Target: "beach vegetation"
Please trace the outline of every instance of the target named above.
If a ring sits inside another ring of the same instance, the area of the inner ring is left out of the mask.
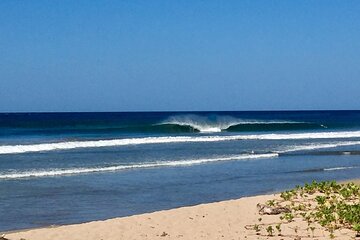
[[[271,225],[267,227],[266,230],[268,234],[268,236],[273,236],[274,234],[274,230],[272,226]]]
[[[312,237],[314,238],[315,232],[315,228],[316,230],[315,226],[310,226],[309,229],[310,229],[312,233]]]
[[[352,183],[344,184],[339,184],[334,181],[320,182],[313,181],[302,186],[297,186],[295,189],[286,191],[280,194],[280,197],[285,201],[290,201],[295,198],[299,198],[296,205],[294,201],[286,205],[291,209],[291,213],[285,213],[280,216],[280,219],[290,222],[296,217],[300,217],[308,223],[308,227],[312,223],[318,223],[330,233],[330,238],[335,237],[335,230],[343,228],[351,229],[359,233],[360,231],[360,187],[357,185]],[[315,226],[311,226],[310,228],[314,236]]]
[[[311,231],[313,239],[314,238],[316,226],[320,225],[324,230],[328,231],[329,237],[331,239],[335,238],[340,229],[348,229],[353,231],[357,237],[360,237],[360,186],[353,183],[341,184],[331,181],[318,182],[314,181],[300,186],[296,186],[294,189],[285,191],[280,194],[280,200],[276,199],[267,201],[265,205],[261,205],[272,210],[270,214],[280,214],[280,223],[274,226],[280,237],[282,233],[281,224],[288,224],[295,221],[305,221],[307,224],[307,228],[302,230]],[[266,229],[268,236],[274,236],[274,229],[270,224]],[[294,232],[298,234],[299,227],[295,225]],[[280,211],[280,209],[288,209],[288,211]],[[259,222],[264,219],[258,218]],[[268,225],[264,223],[261,225]]]
[[[256,233],[260,232],[260,230],[261,230],[259,225],[257,224],[255,224],[254,227],[254,229]]]
[[[266,204],[269,206],[275,206],[276,201],[274,200],[269,200],[269,202],[268,200]]]
[[[278,236],[281,236],[281,223],[278,224],[274,227],[276,228],[278,232]]]
[[[282,220],[284,219],[289,222],[293,221],[294,217],[295,216],[291,213],[285,213],[284,215],[279,218]]]

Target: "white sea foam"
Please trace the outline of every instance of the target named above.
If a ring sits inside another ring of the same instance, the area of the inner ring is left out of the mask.
[[[244,135],[243,134],[242,139],[247,140],[290,140],[311,139],[327,139],[348,138],[359,138],[360,136],[360,131],[343,131],[341,132],[316,132],[302,133],[280,134],[271,134],[249,135]]]
[[[278,151],[280,153],[284,153],[298,151],[313,150],[330,148],[334,148],[344,146],[351,146],[360,145],[360,141],[347,141],[345,142],[326,143],[317,143],[305,145],[301,145],[289,147],[288,148],[284,150]]]
[[[121,139],[103,140],[81,141],[74,141],[50,143],[44,143],[24,145],[6,145],[0,146],[0,154],[15,154],[31,152],[38,152],[60,150],[67,150],[81,148],[91,148],[108,147],[132,145],[151,144],[178,143],[208,142],[230,141],[239,140],[288,140],[311,139],[335,139],[356,138],[360,138],[360,131],[347,131],[342,132],[321,132],[303,133],[281,134],[268,134],[224,136],[188,136],[166,137],[155,137],[135,138]],[[353,142],[349,142],[348,145],[355,145],[359,143],[351,144]]]
[[[333,171],[342,170],[355,169],[360,167],[357,166],[352,166],[348,167],[339,167],[329,168],[325,168],[324,171]]]
[[[60,169],[40,170],[36,170],[20,172],[16,172],[0,174],[0,179],[14,179],[36,177],[45,177],[67,175],[72,175],[89,173],[104,172],[124,170],[128,169],[147,168],[178,166],[187,166],[212,162],[224,161],[239,160],[247,160],[265,158],[273,158],[279,155],[275,153],[267,153],[265,154],[252,154],[234,155],[230,156],[213,158],[193,159],[188,160],[168,161],[163,161],[159,162],[138,164],[130,165],[120,165],[104,167],[82,168]]]

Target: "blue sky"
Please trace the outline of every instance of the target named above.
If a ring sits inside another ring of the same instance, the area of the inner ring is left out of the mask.
[[[295,1],[237,1],[195,1],[146,1],[68,1],[64,0],[32,1],[2,0],[0,4],[0,112],[27,111],[138,111],[171,110],[233,110],[360,109],[360,1],[329,0]]]

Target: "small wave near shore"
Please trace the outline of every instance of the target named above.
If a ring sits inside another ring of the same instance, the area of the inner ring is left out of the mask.
[[[35,170],[20,172],[6,173],[0,175],[0,179],[15,179],[35,177],[46,177],[66,175],[83,174],[90,173],[105,172],[132,169],[146,168],[165,167],[188,166],[199,164],[214,162],[224,161],[239,160],[247,160],[265,158],[271,158],[279,156],[277,153],[265,153],[263,154],[245,154],[212,158],[195,159],[191,159],[172,161],[164,161],[158,162],[137,164],[131,165],[121,165],[101,167],[83,168],[60,169],[40,170]]]

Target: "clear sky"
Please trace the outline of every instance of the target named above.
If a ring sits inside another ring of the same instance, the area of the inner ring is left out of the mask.
[[[205,1],[187,0],[171,1],[143,0],[116,1],[62,0],[1,0],[0,5],[0,111],[130,111],[179,110],[247,110],[324,109],[360,109],[360,1],[303,0],[250,1],[240,0]]]

